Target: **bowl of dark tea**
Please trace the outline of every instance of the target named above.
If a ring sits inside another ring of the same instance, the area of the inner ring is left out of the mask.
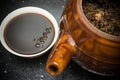
[[[24,7],[16,10],[7,15],[1,24],[1,42],[6,49],[10,52],[18,56],[25,57],[34,57],[39,56],[48,51],[54,44],[57,40],[59,33],[59,29],[57,23],[57,22],[53,16],[47,11],[43,9],[35,7]]]

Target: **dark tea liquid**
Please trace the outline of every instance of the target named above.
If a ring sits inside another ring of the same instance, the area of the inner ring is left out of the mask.
[[[7,43],[9,47],[13,50],[22,54],[28,55],[37,53],[42,51],[47,48],[48,48],[48,47],[51,43],[53,40],[55,32],[53,26],[53,24],[45,17],[41,15],[33,13],[28,13],[24,14],[17,16],[8,23],[6,29],[5,28],[5,32],[4,36]]]

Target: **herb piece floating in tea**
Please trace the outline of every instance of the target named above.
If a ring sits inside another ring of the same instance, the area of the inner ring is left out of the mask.
[[[102,31],[112,35],[119,36],[120,36],[120,0],[83,0],[83,10],[86,16],[91,23],[96,27]]]

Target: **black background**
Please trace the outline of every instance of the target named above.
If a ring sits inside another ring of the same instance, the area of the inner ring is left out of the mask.
[[[45,69],[45,65],[47,60],[48,54],[49,56],[50,51],[49,51],[43,55],[37,58],[31,59],[29,59],[18,57],[9,53],[9,52],[5,50],[1,44],[0,45],[0,80],[120,80],[119,76],[115,76],[111,77],[97,75],[89,72],[83,69],[71,60],[70,64],[68,66],[62,74],[58,76],[54,77],[50,76],[46,71]],[[68,0],[0,0],[0,23],[1,23],[3,19],[7,14],[16,9],[19,8],[27,6],[33,6],[42,8],[48,10],[56,19],[59,24],[59,20],[62,13],[65,5],[67,1]]]

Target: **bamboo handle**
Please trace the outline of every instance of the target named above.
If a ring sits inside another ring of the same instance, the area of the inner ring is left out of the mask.
[[[69,34],[64,32],[63,34],[62,32],[62,34],[59,41],[58,42],[53,49],[50,56],[49,57],[47,62],[46,67],[47,72],[53,76],[59,75],[66,67],[68,64],[73,54],[76,53],[75,44],[73,40]]]

